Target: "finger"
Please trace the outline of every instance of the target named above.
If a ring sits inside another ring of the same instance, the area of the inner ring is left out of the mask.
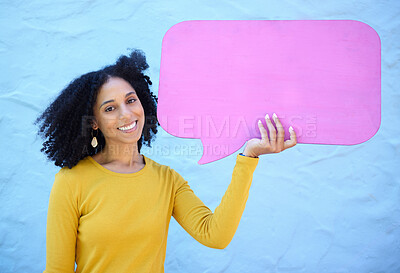
[[[290,139],[285,141],[284,144],[284,149],[290,148],[296,145],[297,143],[297,137],[295,132],[293,128],[292,127],[291,125],[289,128],[290,135]]]
[[[268,135],[267,131],[263,125],[260,119],[258,122],[258,126],[261,134],[262,140],[266,141],[266,143],[269,143]]]
[[[274,112],[273,117],[274,121],[276,125],[277,131],[277,147],[279,150],[278,152],[283,150],[284,148],[284,140],[285,132],[283,127],[279,119],[275,113]]]
[[[276,130],[270,119],[268,114],[266,114],[265,118],[267,126],[269,130],[269,135],[270,143],[273,149],[274,148],[276,147]]]

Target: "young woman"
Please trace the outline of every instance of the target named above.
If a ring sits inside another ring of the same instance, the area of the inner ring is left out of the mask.
[[[259,120],[259,127],[262,139],[249,139],[242,154],[238,154],[231,182],[219,205],[213,213],[193,192],[186,181],[169,166],[162,165],[139,153],[143,143],[149,146],[157,130],[156,108],[157,99],[149,89],[152,81],[142,72],[149,67],[142,51],[135,50],[128,56],[121,56],[114,65],[107,66],[98,71],[87,73],[72,81],[55,100],[35,121],[40,124],[39,134],[45,139],[42,150],[57,166],[62,167],[55,177],[49,200],[46,241],[46,273],[78,272],[83,273],[164,272],[164,266],[168,229],[171,216],[192,236],[201,243],[211,248],[225,248],[234,236],[246,203],[253,173],[257,165],[259,155],[279,152],[296,145],[296,134],[290,127],[290,140],[284,141],[284,130],[278,118],[274,115],[277,131],[267,115],[266,120],[270,136]]]

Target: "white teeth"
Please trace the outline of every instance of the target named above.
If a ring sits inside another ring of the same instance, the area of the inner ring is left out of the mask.
[[[137,121],[135,121],[132,125],[123,127],[119,127],[118,129],[123,131],[128,130],[129,130],[135,127],[137,123]]]

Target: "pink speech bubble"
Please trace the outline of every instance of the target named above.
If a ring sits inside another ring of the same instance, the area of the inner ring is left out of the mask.
[[[203,145],[203,155],[198,163],[203,164],[223,158],[237,151],[249,139],[261,136],[256,122],[261,119],[265,127],[264,115],[276,113],[280,119],[285,130],[285,140],[289,138],[288,127],[292,126],[297,134],[299,143],[352,145],[361,143],[371,138],[379,129],[381,117],[381,70],[380,39],[375,30],[362,22],[350,20],[266,21],[203,21],[195,20],[181,22],[170,28],[163,38],[160,73],[158,111],[157,115],[162,128],[172,135],[185,138],[200,138]]]

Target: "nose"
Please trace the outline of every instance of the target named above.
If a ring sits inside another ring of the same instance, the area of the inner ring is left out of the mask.
[[[126,105],[122,105],[120,109],[121,109],[120,114],[120,119],[125,121],[130,122],[131,120],[132,114],[130,110]]]

